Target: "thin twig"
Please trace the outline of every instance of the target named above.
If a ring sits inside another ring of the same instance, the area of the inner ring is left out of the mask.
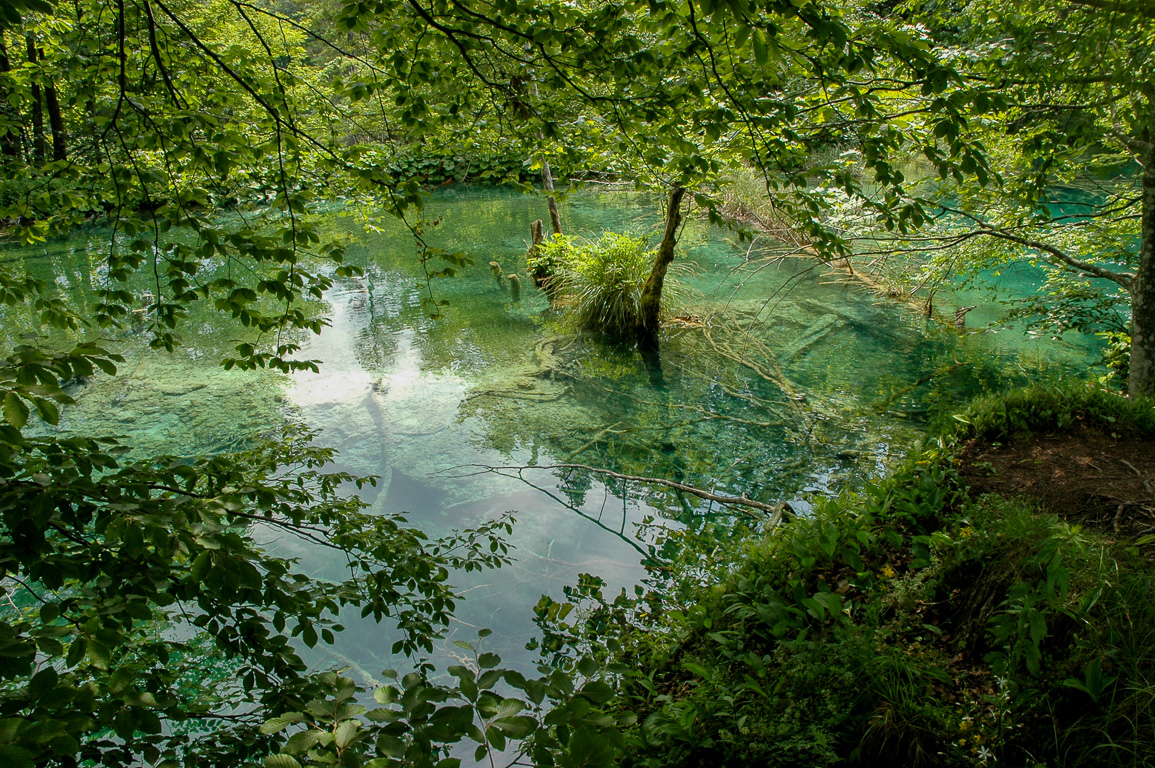
[[[560,469],[579,469],[625,481],[639,482],[672,488],[696,496],[705,500],[717,502],[732,507],[745,507],[763,512],[769,515],[769,523],[772,527],[778,523],[785,512],[790,510],[789,503],[782,501],[772,504],[756,501],[744,495],[737,497],[722,496],[678,482],[664,479],[624,474],[583,464],[571,463],[548,465],[538,465],[527,467],[484,467],[489,470],[514,470],[537,469],[541,470]]]

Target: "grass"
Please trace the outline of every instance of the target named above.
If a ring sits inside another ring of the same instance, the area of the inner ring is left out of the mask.
[[[556,236],[538,246],[537,253],[527,260],[527,267],[531,274],[547,278],[555,306],[566,309],[583,329],[615,338],[632,339],[639,323],[641,293],[651,271],[656,254],[644,237],[608,232],[594,241],[582,241],[574,237]],[[678,292],[677,282],[668,276],[662,292],[667,304],[669,296]]]
[[[1035,386],[977,399],[963,412],[953,417],[956,423],[941,425],[944,436],[954,439],[973,438],[988,442],[1034,433],[1064,430],[1080,423],[1120,437],[1155,438],[1155,405],[1149,400],[1136,401],[1092,385]]]

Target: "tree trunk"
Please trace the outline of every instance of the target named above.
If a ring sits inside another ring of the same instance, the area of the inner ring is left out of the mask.
[[[57,161],[67,160],[67,152],[63,121],[56,90],[52,85],[45,87],[45,96],[52,136],[53,154],[53,159]]]
[[[681,221],[681,205],[686,189],[676,184],[672,189],[667,209],[664,232],[651,273],[642,290],[639,309],[638,344],[643,351],[657,349],[658,343],[660,302],[665,277],[674,256],[677,234]]]
[[[44,129],[43,110],[40,85],[34,78],[30,86],[30,91],[32,106],[33,139],[32,146],[33,160],[37,162],[43,162],[47,154],[47,148]],[[38,62],[37,49],[32,35],[28,34],[26,38],[28,61],[34,65]]]
[[[550,165],[543,152],[540,156],[542,164],[542,176],[543,186],[547,193],[547,202],[551,223],[552,232],[556,235],[561,235],[562,231],[559,212],[556,200],[553,194],[555,190],[554,181]],[[532,81],[532,93],[535,101],[541,102],[537,81]],[[543,140],[543,134],[539,127],[537,134],[539,141]]]
[[[542,172],[543,184],[546,190],[551,194],[547,195],[547,202],[551,223],[552,230],[555,235],[561,235],[562,231],[559,212],[556,200],[552,193],[554,192],[554,182],[549,163],[542,155]]]
[[[10,123],[8,130],[0,139],[0,153],[7,157],[14,158],[20,156],[20,136],[16,129],[19,123],[18,118],[10,107],[9,92],[6,86],[0,93],[0,97],[6,117]],[[1,32],[0,34],[0,74],[4,75],[5,87],[8,83],[8,76],[11,71],[11,65],[7,48]]]
[[[1131,289],[1132,304],[1131,351],[1129,382],[1129,393],[1132,398],[1155,396],[1155,135],[1151,135],[1144,160],[1142,191],[1141,238],[1137,267]]]

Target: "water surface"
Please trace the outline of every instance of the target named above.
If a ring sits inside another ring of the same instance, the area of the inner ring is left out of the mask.
[[[427,206],[426,219],[442,221],[425,236],[432,245],[471,253],[476,263],[455,277],[426,284],[410,234],[399,224],[387,222],[370,235],[357,218],[333,212],[324,227],[349,238],[351,259],[366,270],[361,278],[338,281],[323,299],[330,326],[304,341],[301,357],[320,360],[320,373],[227,372],[216,364],[240,333],[226,319],[195,312],[184,332],[185,346],[171,355],[148,349],[143,334],[131,330],[106,339],[129,359],[116,378],[98,377],[76,392],[79,404],[65,411],[60,429],[124,435],[139,455],[201,455],[243,445],[289,419],[320,430],[319,442],[340,450],[336,468],[381,479],[361,494],[377,514],[400,514],[434,535],[515,512],[512,566],[455,580],[467,597],[451,633],[470,640],[483,625],[497,630],[488,645],[516,663],[530,663],[523,644],[533,635],[532,607],[543,592],[557,599],[582,571],[597,574],[615,588],[640,581],[653,536],[645,521],[692,529],[725,513],[697,497],[614,481],[583,471],[533,468],[560,463],[576,463],[678,481],[721,494],[790,501],[802,511],[810,494],[832,492],[882,471],[921,437],[930,413],[954,407],[972,395],[1044,377],[1079,375],[1095,354],[1083,339],[1054,343],[1017,332],[960,334],[886,302],[810,260],[765,261],[724,232],[691,222],[682,236],[675,276],[680,284],[662,342],[659,372],[632,350],[575,333],[524,278],[519,302],[488,267],[496,260],[503,275],[522,274],[530,222],[546,212],[541,199],[504,191],[462,188],[439,193]],[[49,278],[83,311],[103,278],[98,265],[109,233],[96,231],[39,247],[4,251],[0,258]],[[562,209],[568,233],[595,237],[605,229],[654,233],[660,207],[647,195],[580,193]],[[350,618],[338,647],[314,659],[317,664],[347,666],[369,683],[381,668],[395,665],[388,628]],[[318,554],[282,538],[269,546],[298,554],[309,571],[339,577]],[[0,308],[10,344],[31,323],[14,310]],[[428,317],[421,300],[429,294],[449,302],[438,319]],[[1034,290],[1028,278],[1013,290]]]

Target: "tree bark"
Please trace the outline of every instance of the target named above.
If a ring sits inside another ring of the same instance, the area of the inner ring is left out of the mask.
[[[67,160],[67,148],[63,121],[56,90],[51,84],[45,87],[45,97],[52,137],[53,159],[57,161]]]
[[[1144,160],[1142,191],[1141,240],[1137,266],[1131,287],[1132,307],[1130,371],[1129,376],[1129,393],[1132,398],[1155,396],[1155,134],[1149,138]]]
[[[40,84],[34,78],[30,85],[30,92],[32,104],[32,111],[33,134],[32,148],[33,160],[43,162],[47,155],[47,147],[44,129],[43,109]],[[29,33],[26,37],[28,61],[34,65],[38,62],[37,50],[33,36]]]
[[[11,123],[9,129],[0,139],[0,154],[13,158],[20,156],[20,135],[17,131],[19,120],[9,105],[9,92],[6,86],[0,93],[0,99],[4,106],[4,110]],[[7,85],[7,77],[11,71],[11,64],[6,46],[2,34],[0,34],[0,72],[5,78],[5,85]]]
[[[542,159],[542,171],[543,185],[549,194],[547,197],[547,202],[551,223],[552,230],[555,235],[561,235],[562,231],[559,211],[556,200],[553,194],[554,190],[554,181],[548,161],[543,154]]]
[[[638,344],[642,350],[655,350],[658,346],[661,295],[668,268],[674,257],[678,229],[681,222],[681,205],[686,189],[676,184],[671,191],[666,216],[664,233],[650,274],[642,290],[639,309]]]

